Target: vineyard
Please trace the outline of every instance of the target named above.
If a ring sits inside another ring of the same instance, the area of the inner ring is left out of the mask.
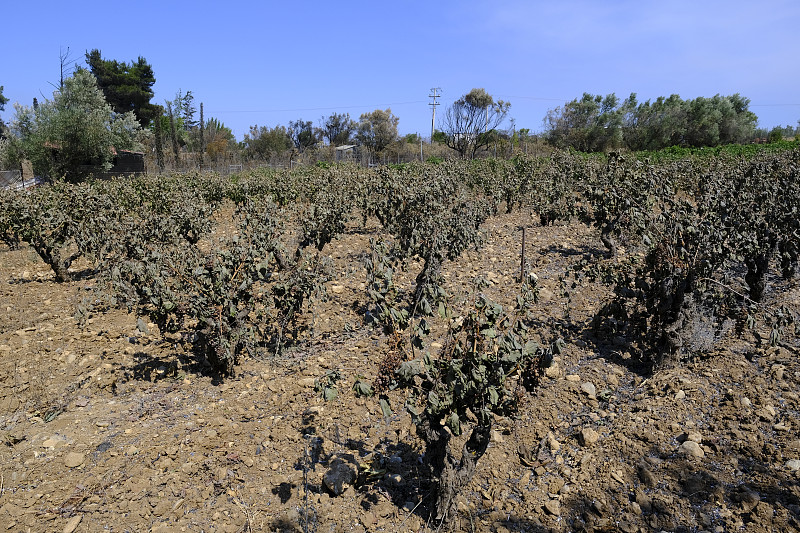
[[[14,531],[414,531],[452,528],[461,531],[800,531],[799,363],[795,320],[800,306],[797,271],[800,248],[800,149],[795,142],[733,150],[594,155],[559,150],[547,157],[432,162],[379,167],[324,165],[286,170],[257,169],[229,177],[188,172],[0,192],[0,521]]]

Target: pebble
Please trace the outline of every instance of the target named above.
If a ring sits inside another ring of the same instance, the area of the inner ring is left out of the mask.
[[[762,420],[767,421],[771,421],[776,415],[775,409],[771,405],[767,405],[757,411],[756,413]]]
[[[70,519],[67,523],[63,529],[63,533],[70,533],[74,532],[83,518],[83,514],[78,514]]]
[[[331,287],[331,291],[335,294],[340,294],[344,292],[345,287],[341,285],[332,285]]]
[[[593,399],[596,398],[596,389],[595,385],[591,382],[585,382],[581,384],[581,389],[589,398]]]
[[[651,488],[656,486],[657,482],[655,475],[644,465],[640,465],[637,470],[638,477],[644,485]]]
[[[549,378],[554,379],[559,377],[561,372],[558,363],[554,363],[545,369],[545,376]]]
[[[372,529],[372,528],[376,521],[376,517],[374,513],[370,512],[365,512],[362,516],[361,521],[364,526],[368,529]]]
[[[549,484],[548,488],[548,492],[553,495],[558,494],[561,492],[565,485],[565,481],[561,478],[556,478]]]
[[[84,454],[79,453],[75,452],[71,452],[65,455],[64,462],[65,466],[69,468],[74,468],[79,466],[83,464],[85,460]]]
[[[688,441],[692,441],[699,444],[702,443],[702,436],[699,432],[695,431],[690,431],[687,433],[686,440]]]
[[[584,428],[579,435],[579,440],[582,446],[590,446],[596,443],[599,439],[599,434],[591,428]]]
[[[61,444],[65,444],[65,439],[56,437],[51,437],[46,440],[42,443],[42,447],[49,448],[54,448],[59,445]]]
[[[548,432],[546,439],[547,439],[547,444],[550,450],[555,453],[559,451],[561,445],[555,437],[552,432]]]
[[[738,500],[744,512],[748,513],[754,509],[758,504],[760,502],[760,498],[759,494],[749,489],[745,489],[734,497]]]
[[[306,378],[302,378],[297,381],[298,385],[308,388],[312,388],[315,386],[316,378],[312,377],[304,377]]]
[[[339,496],[355,481],[356,477],[355,471],[351,465],[339,458],[332,460],[330,467],[323,477],[323,483],[328,490],[335,496]]]
[[[566,376],[566,380],[572,382],[576,382],[580,381],[580,376],[573,374],[571,374]]]
[[[786,467],[793,471],[797,471],[800,470],[800,460],[794,459],[786,462]]]
[[[544,503],[544,509],[550,514],[556,516],[560,516],[560,504],[558,500],[549,500]]]
[[[698,458],[703,458],[705,454],[703,450],[700,445],[696,442],[692,440],[687,440],[680,446],[680,450],[686,455],[691,456]]]

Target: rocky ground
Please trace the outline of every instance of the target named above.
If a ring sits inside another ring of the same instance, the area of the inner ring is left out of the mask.
[[[245,360],[235,378],[220,380],[198,365],[180,338],[162,338],[151,323],[142,328],[135,317],[119,310],[96,316],[81,330],[73,317],[77,303],[91,294],[92,276],[59,285],[31,249],[0,249],[0,531],[131,531],[437,531],[442,524],[425,522],[424,480],[419,477],[421,446],[405,413],[386,420],[374,398],[357,399],[350,389],[359,375],[373,379],[386,348],[383,334],[364,324],[365,272],[360,259],[374,230],[354,230],[324,249],[335,262],[334,280],[327,286],[329,299],[316,305],[314,334],[285,356]],[[464,301],[470,293],[469,280],[480,275],[490,281],[489,296],[510,303],[519,267],[520,227],[527,224],[528,259],[542,286],[539,316],[543,338],[568,315],[573,327],[569,344],[515,419],[500,419],[469,489],[459,497],[458,515],[447,524],[458,531],[658,531],[800,531],[800,403],[798,351],[793,340],[784,348],[767,348],[745,339],[729,339],[708,355],[653,373],[644,373],[623,347],[599,348],[583,327],[609,293],[603,286],[578,286],[567,301],[560,291],[559,276],[568,264],[597,251],[598,235],[580,224],[537,228],[526,215],[497,216],[488,223],[486,246],[444,267],[451,294]],[[341,372],[337,398],[326,402],[313,385],[330,370]],[[785,287],[781,297],[798,308],[797,288]],[[335,475],[360,470],[355,484]]]

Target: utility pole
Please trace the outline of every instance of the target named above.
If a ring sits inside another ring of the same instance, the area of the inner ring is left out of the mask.
[[[202,169],[204,162],[205,143],[204,140],[204,112],[203,101],[200,104],[200,157],[200,169]]]
[[[435,100],[442,95],[438,93],[442,90],[438,87],[436,88],[432,88],[429,97],[432,98],[432,103],[428,104],[432,107],[432,115],[431,138],[432,143],[435,131],[435,114],[436,106],[441,105]]]

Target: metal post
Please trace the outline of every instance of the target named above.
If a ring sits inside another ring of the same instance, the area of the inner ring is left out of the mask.
[[[521,282],[525,283],[525,249],[526,233],[526,229],[524,225],[522,228],[522,240],[521,255],[520,278]]]

